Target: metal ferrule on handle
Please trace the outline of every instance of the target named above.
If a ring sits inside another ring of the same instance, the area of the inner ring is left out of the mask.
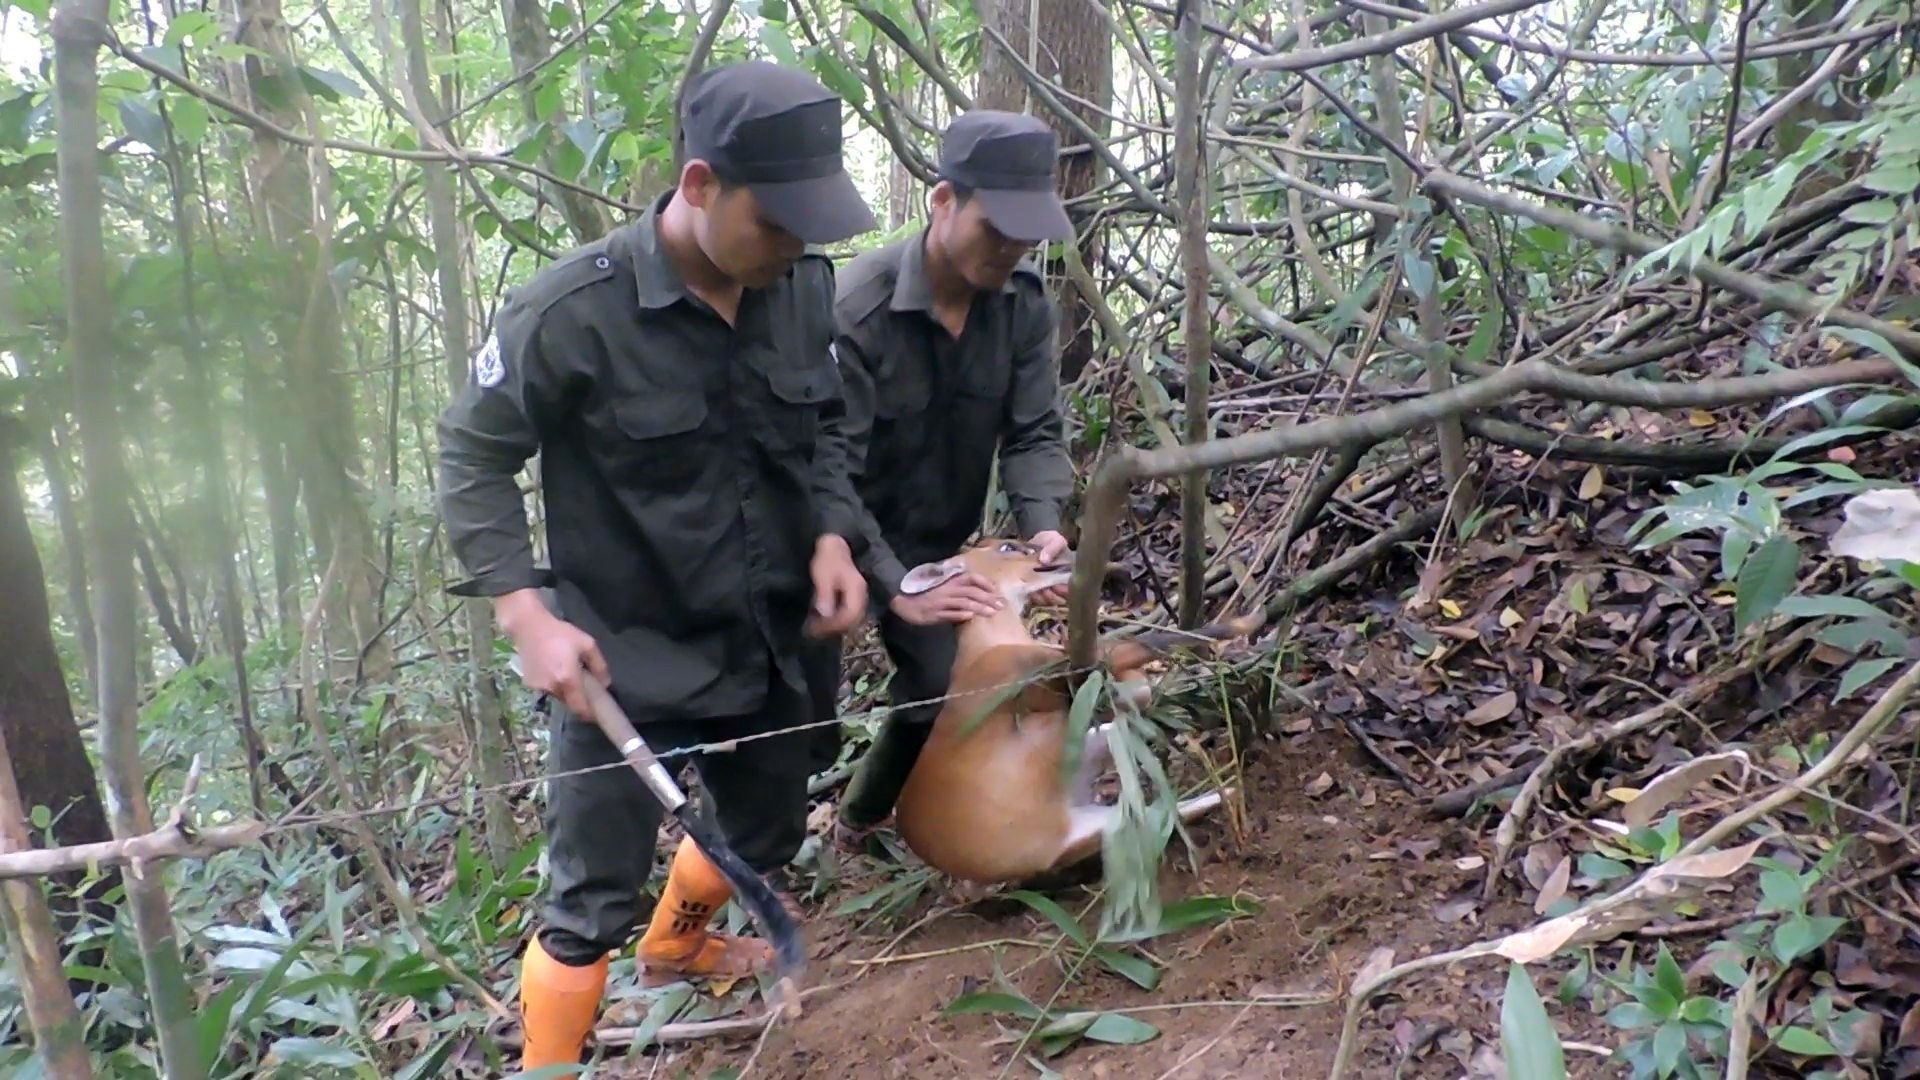
[[[595,720],[626,760],[634,766],[644,782],[668,811],[676,813],[689,801],[684,793],[638,733],[606,688],[590,675],[584,675],[581,682],[595,715]]]

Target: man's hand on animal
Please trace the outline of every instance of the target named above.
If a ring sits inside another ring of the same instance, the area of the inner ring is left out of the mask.
[[[532,689],[559,697],[576,716],[591,718],[594,711],[579,678],[585,670],[606,687],[612,683],[608,667],[593,637],[550,612],[531,589],[502,596],[495,607],[502,628],[512,640],[524,670],[523,681]]]
[[[814,592],[813,611],[806,624],[806,632],[815,637],[839,636],[847,633],[857,626],[864,613],[867,602],[867,587],[864,578],[856,567],[848,543],[838,535],[825,535],[817,542],[810,569]]]
[[[903,590],[912,589],[913,573],[902,583],[903,591],[890,602],[890,608],[899,617],[910,624],[923,626],[944,623],[965,623],[975,617],[992,615],[1004,607],[1005,601],[999,589],[985,576],[968,570],[949,577],[930,588],[912,593]]]
[[[1036,533],[1029,541],[1037,550],[1037,560],[1045,566],[1069,560],[1070,546],[1065,536],[1056,531],[1047,530]],[[1070,587],[1066,585],[1058,585],[1034,593],[1029,601],[1036,605],[1063,605],[1068,602]]]

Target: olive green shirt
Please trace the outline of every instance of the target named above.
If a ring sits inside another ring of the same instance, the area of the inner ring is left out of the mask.
[[[615,695],[636,721],[744,715],[758,710],[776,674],[798,691],[806,686],[798,665],[801,625],[812,603],[809,559],[821,534],[839,534],[859,553],[863,531],[845,475],[841,385],[831,354],[834,267],[812,251],[769,288],[744,292],[733,327],[687,289],[659,244],[655,226],[664,195],[640,219],[562,257],[505,297],[471,376],[439,421],[441,505],[453,550],[474,578],[453,592],[489,597],[528,587],[553,586],[562,616],[595,638],[610,667]],[[551,570],[536,568],[517,473],[538,450]]]
[[[1025,260],[1000,290],[976,294],[962,333],[955,339],[938,320],[925,268],[924,231],[853,259],[838,275],[835,350],[846,400],[847,470],[858,492],[866,546],[855,555],[879,602],[894,598],[908,567],[951,556],[978,530],[997,451],[1001,481],[1017,526],[1025,536],[1058,528],[1074,477],[1063,441],[1054,309],[1036,269]]]

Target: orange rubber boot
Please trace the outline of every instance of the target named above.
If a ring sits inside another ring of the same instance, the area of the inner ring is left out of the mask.
[[[731,885],[690,837],[683,837],[676,851],[662,896],[636,952],[651,985],[687,977],[742,977],[753,973],[772,960],[772,948],[760,940],[706,931],[711,920],[732,895]]]
[[[566,965],[550,957],[535,934],[523,957],[520,1000],[523,1034],[521,1071],[529,1072],[549,1065],[578,1065],[586,1036],[593,1028],[603,996],[610,957],[603,955],[594,964],[578,967]]]

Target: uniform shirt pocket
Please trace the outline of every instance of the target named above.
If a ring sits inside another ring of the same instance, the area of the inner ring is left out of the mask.
[[[821,407],[833,393],[834,372],[822,367],[778,368],[764,372],[772,395],[766,428],[768,445],[777,450],[798,451],[810,456],[817,440]]]
[[[874,390],[874,410],[877,418],[888,421],[909,420],[923,415],[931,405],[932,383],[924,358],[896,346],[876,376]]]
[[[602,440],[614,476],[641,489],[680,488],[697,478],[707,457],[699,434],[709,418],[706,397],[697,391],[677,390],[626,397],[612,403]]]

